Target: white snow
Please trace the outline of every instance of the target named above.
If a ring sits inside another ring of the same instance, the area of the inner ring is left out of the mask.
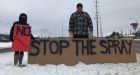
[[[0,49],[9,48],[11,48],[12,43],[10,42],[0,42]]]
[[[16,66],[13,66],[13,57],[14,53],[12,52],[8,52],[10,53],[0,53],[0,75],[140,75],[140,54],[137,54],[137,58],[138,62],[134,63],[124,64],[126,63],[115,64],[111,63],[113,64],[108,63],[102,64],[95,64],[87,65],[83,63],[80,63],[75,66],[67,66],[63,64],[59,65],[54,65],[50,64],[42,66],[40,65],[35,64],[35,65],[27,64],[27,60],[27,53],[25,53],[23,64],[26,64],[28,65],[26,67],[20,68]]]

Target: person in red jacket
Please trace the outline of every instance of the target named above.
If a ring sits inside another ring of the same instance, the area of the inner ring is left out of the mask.
[[[14,30],[14,26],[17,25],[25,25],[29,26],[29,24],[27,22],[27,15],[25,13],[21,13],[19,17],[19,21],[14,22],[12,28],[11,26],[10,35],[10,39],[13,43],[14,39],[13,38]],[[19,61],[19,66],[22,66],[22,59],[23,61],[24,52],[22,51],[15,51],[14,58],[14,65],[18,65],[17,64]],[[31,33],[31,39],[35,40],[35,39]]]

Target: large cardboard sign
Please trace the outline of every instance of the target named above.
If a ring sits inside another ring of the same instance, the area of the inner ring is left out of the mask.
[[[24,25],[15,25],[14,28],[14,33],[13,37],[14,41],[12,43],[12,50],[15,51],[22,51],[26,52],[29,51],[30,40],[31,28],[30,26]]]
[[[86,64],[104,63],[129,63],[136,62],[136,55],[134,45],[134,41],[131,39],[108,39],[104,38],[88,39],[81,39],[63,38],[49,38],[47,39],[43,39],[38,41],[34,41],[31,43],[30,50],[28,56],[28,60],[29,64],[39,64],[43,65],[48,64],[59,64],[74,65],[79,64],[77,63],[82,62]]]

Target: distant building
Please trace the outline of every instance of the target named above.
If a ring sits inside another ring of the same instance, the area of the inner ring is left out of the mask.
[[[117,32],[114,32],[110,35],[106,37],[109,38],[135,38],[135,35],[130,35],[124,34],[124,35]]]
[[[135,35],[123,35],[123,38],[135,38]]]

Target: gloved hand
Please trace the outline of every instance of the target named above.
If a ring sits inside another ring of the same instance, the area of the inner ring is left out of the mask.
[[[93,32],[89,32],[89,38],[93,38],[94,36],[93,37]]]
[[[71,31],[69,34],[69,37],[73,37],[73,33]]]

